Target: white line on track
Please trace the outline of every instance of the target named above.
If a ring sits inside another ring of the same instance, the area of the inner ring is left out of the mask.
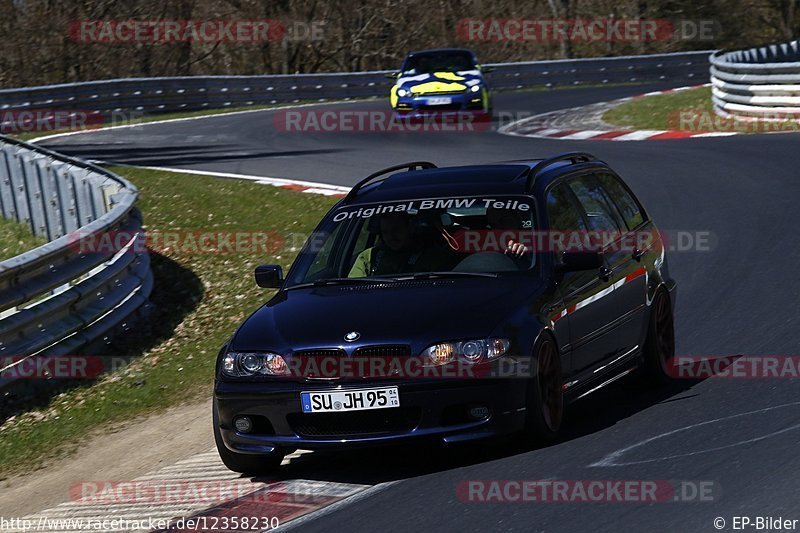
[[[784,404],[718,418],[697,423],[659,434],[613,452],[598,461],[587,466],[592,467],[611,467],[635,465],[662,461],[713,452],[759,441],[800,428],[800,424],[794,425],[760,436],[721,446],[681,454],[677,454],[636,461],[617,462],[623,455],[632,450],[659,439],[692,429],[734,419],[756,414],[760,414],[782,408],[799,406],[800,401]]]
[[[725,137],[738,135],[738,132],[709,132],[705,133],[701,133],[693,136],[696,137],[700,137],[704,138],[711,137]]]
[[[178,168],[151,166],[144,166],[101,161],[93,160],[92,162],[98,164],[118,166],[122,167],[154,170],[173,173],[192,174],[222,178],[253,181],[259,184],[275,186],[294,189],[301,188],[301,192],[328,195],[340,195],[345,194],[352,189],[345,186],[300,180],[241,174]]]

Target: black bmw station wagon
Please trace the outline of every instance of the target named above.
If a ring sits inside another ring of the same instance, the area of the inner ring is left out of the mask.
[[[278,289],[275,295],[241,324],[218,355],[213,404],[213,429],[221,458],[231,470],[256,474],[276,469],[284,455],[296,449],[341,448],[392,443],[460,442],[513,433],[538,441],[551,439],[559,432],[566,403],[581,398],[630,373],[665,382],[674,352],[673,312],[676,286],[668,271],[664,242],[642,204],[609,165],[586,153],[569,153],[547,159],[442,169],[423,161],[388,168],[363,179],[323,218],[285,277],[279,265],[263,265],[254,272],[258,286]]]

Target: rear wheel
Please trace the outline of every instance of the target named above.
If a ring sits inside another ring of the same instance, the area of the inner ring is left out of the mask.
[[[526,423],[524,432],[526,439],[530,442],[539,444],[549,442],[555,439],[561,426],[564,412],[564,404],[560,355],[554,340],[547,334],[542,334],[534,349],[534,360],[536,372],[529,382],[526,409]]]
[[[242,454],[234,452],[228,449],[222,440],[219,425],[219,417],[215,404],[213,410],[213,428],[216,446],[221,459],[225,466],[232,471],[255,476],[274,474],[278,469],[283,459],[283,455],[278,453],[268,455],[248,454]]]
[[[665,290],[659,289],[656,293],[652,303],[648,329],[643,352],[644,359],[643,368],[646,378],[657,384],[664,384],[671,381],[670,365],[672,365],[675,352],[674,325],[673,314],[669,295]]]

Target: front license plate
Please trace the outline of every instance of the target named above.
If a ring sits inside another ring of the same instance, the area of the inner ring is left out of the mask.
[[[428,102],[427,100],[428,105],[447,105],[452,103],[452,98],[448,97],[433,97],[428,99]]]
[[[356,411],[399,407],[399,396],[397,387],[325,392],[301,392],[302,412],[307,413]]]

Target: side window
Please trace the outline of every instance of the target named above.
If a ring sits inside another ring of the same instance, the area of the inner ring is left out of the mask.
[[[586,227],[582,216],[572,200],[568,191],[564,185],[559,185],[550,191],[547,198],[547,211],[551,231],[585,231]]]
[[[345,274],[350,271],[358,257],[364,250],[374,245],[377,238],[376,229],[370,225],[368,218],[367,221],[362,222],[356,238],[355,243],[349,258],[345,262]]]
[[[326,234],[312,234],[310,245],[312,249],[318,252],[306,275],[310,279],[317,279],[315,278],[330,276],[331,269],[333,268],[333,245],[336,240],[335,231],[334,234],[324,235]]]
[[[575,245],[579,248],[586,231],[586,227],[583,217],[566,185],[558,185],[549,192],[547,198],[547,214],[551,233],[550,242],[551,251],[558,252],[574,249]],[[559,252],[556,257],[561,257]]]
[[[347,243],[340,242],[349,234],[343,229],[354,222],[346,221],[337,224],[331,233],[313,233],[309,245],[315,256],[306,274],[306,278],[313,279],[328,277],[340,277],[343,269],[341,264]],[[356,256],[363,248],[358,248],[358,244],[366,240],[368,234],[366,230],[367,224],[363,222],[361,231],[358,235],[358,242],[352,256],[349,260],[352,264]],[[352,265],[345,265],[346,270]]]
[[[620,228],[614,218],[612,209],[607,200],[605,194],[597,181],[591,176],[581,176],[576,178],[571,179],[568,183],[586,213],[589,222],[590,230],[614,232],[619,232]]]
[[[618,178],[609,174],[601,174],[598,178],[603,187],[618,209],[626,225],[628,230],[632,230],[641,225],[644,221],[644,216],[638,203],[628,191]]]

